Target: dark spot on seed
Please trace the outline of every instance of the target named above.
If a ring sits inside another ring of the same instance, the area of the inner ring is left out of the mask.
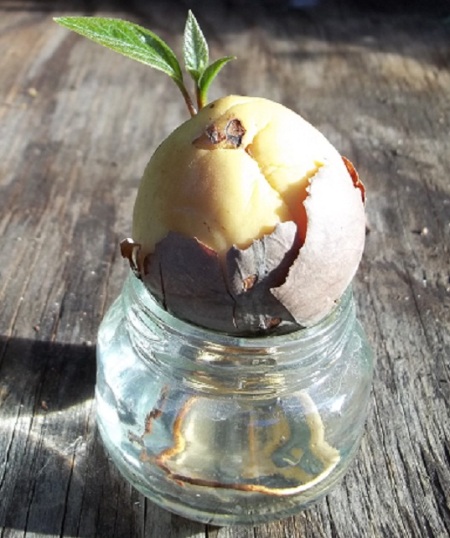
[[[238,147],[242,144],[242,139],[246,131],[239,119],[230,119],[225,129],[226,140],[234,146]]]
[[[214,123],[206,128],[205,133],[207,137],[212,144],[217,144],[225,140],[226,137],[225,134],[218,129]]]
[[[281,323],[281,319],[279,318],[270,318],[266,320],[266,329],[272,329],[276,327]]]

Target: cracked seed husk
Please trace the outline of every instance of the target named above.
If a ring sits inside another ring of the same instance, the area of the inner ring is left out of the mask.
[[[167,310],[179,317],[208,328],[238,334],[255,334],[293,330],[316,322],[329,312],[350,283],[359,263],[364,243],[365,225],[363,188],[351,163],[343,158],[320,132],[298,115],[279,104],[260,98],[231,96],[212,103],[173,132],[159,147],[146,168],[135,204],[133,223],[133,246],[127,245],[127,252],[133,255],[132,266],[151,292]]]

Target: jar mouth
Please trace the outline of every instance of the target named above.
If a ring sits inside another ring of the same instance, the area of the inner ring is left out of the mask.
[[[323,346],[326,341],[334,340],[348,322],[354,310],[352,290],[350,285],[340,298],[331,312],[318,322],[311,326],[280,334],[276,334],[244,336],[228,334],[224,332],[208,329],[178,318],[163,308],[148,290],[139,278],[131,272],[125,284],[132,302],[142,310],[143,315],[139,316],[140,322],[150,322],[152,327],[157,326],[166,333],[170,333],[174,336],[187,336],[193,345],[197,343],[202,346],[208,343],[212,344],[216,347],[226,347],[228,354],[234,347],[240,353],[253,352],[259,348],[283,349],[287,350],[291,346],[297,349],[300,344],[304,348],[312,349],[319,345]]]

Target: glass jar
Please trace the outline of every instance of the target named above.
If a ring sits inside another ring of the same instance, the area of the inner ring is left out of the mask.
[[[215,525],[260,523],[294,514],[330,491],[343,476],[359,446],[367,411],[373,370],[372,355],[356,316],[351,290],[347,291],[331,314],[315,326],[286,335],[243,338],[210,331],[177,319],[161,308],[135,276],[131,275],[101,324],[98,341],[98,366],[96,392],[98,424],[103,441],[115,464],[132,485],[155,503],[182,516]]]

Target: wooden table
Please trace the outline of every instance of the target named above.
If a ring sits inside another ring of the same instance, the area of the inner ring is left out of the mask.
[[[157,144],[187,116],[177,90],[167,77],[88,42],[52,23],[52,16],[63,14],[113,15],[148,25],[179,50],[188,3],[177,1],[127,2],[3,0],[0,5],[0,512],[0,537],[206,537],[210,538],[285,537],[445,537],[450,533],[450,425],[449,415],[450,297],[450,48],[450,3],[445,2],[326,1],[305,11],[289,8],[287,1],[190,1],[209,39],[213,58],[234,53],[240,60],[229,65],[213,89],[211,98],[231,93],[260,95],[282,102],[314,123],[358,168],[368,190],[368,230],[365,254],[354,287],[360,316],[378,358],[370,416],[359,456],[343,483],[318,505],[289,519],[257,527],[216,528],[184,520],[158,508],[126,484],[105,455],[94,424],[95,334],[106,308],[118,294],[128,269],[118,253],[118,242],[130,233],[132,207],[141,172]]]

